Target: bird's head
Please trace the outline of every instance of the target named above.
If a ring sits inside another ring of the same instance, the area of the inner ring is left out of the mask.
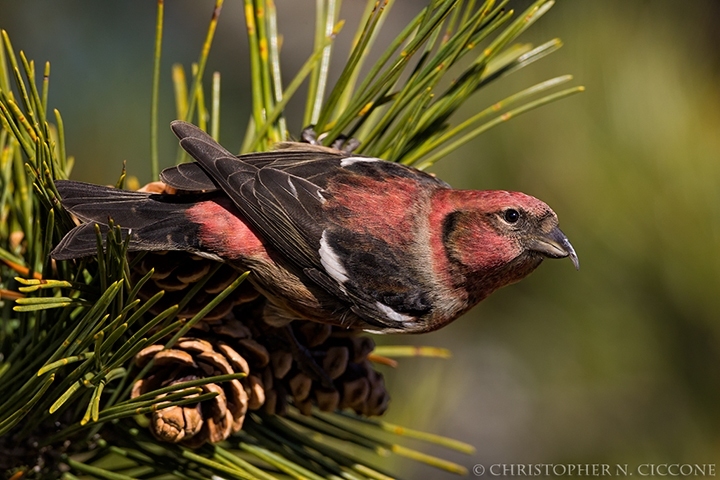
[[[497,288],[519,281],[531,272],[546,258],[561,258],[570,257],[575,267],[579,268],[578,258],[571,244],[558,226],[557,216],[549,206],[534,197],[518,192],[496,191],[454,191],[453,197],[443,223],[443,240],[448,258],[457,268],[457,273],[480,289],[476,294],[483,298]]]

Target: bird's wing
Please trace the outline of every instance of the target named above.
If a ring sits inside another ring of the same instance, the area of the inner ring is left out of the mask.
[[[209,183],[202,177],[207,176],[231,198],[242,214],[276,250],[301,269],[317,284],[332,294],[350,303],[353,311],[369,323],[382,328],[396,328],[429,308],[429,300],[420,298],[419,287],[407,267],[410,259],[399,257],[387,243],[366,233],[352,231],[335,210],[327,208],[334,204],[333,179],[342,176],[409,177],[412,181],[443,187],[447,185],[426,174],[391,162],[312,148],[248,154],[236,157],[219,145],[208,135],[193,125],[183,122],[173,122],[172,127],[184,149],[196,160],[199,167],[186,167],[173,178],[180,178],[180,173],[198,183]],[[353,254],[365,257],[349,259]]]
[[[196,163],[184,163],[173,167],[164,169],[160,174],[160,180],[166,184],[178,190],[193,192],[209,192],[221,189],[214,180]]]
[[[292,144],[297,145],[296,150],[288,150],[249,154],[233,157],[261,169],[269,164],[276,164],[275,168],[281,168],[288,165],[293,166],[298,166],[306,162],[312,163],[323,160],[325,154],[331,153],[330,149],[319,149],[315,146],[302,144]],[[210,192],[222,189],[206,170],[196,162],[182,164],[164,169],[160,174],[160,179],[166,184],[178,190],[189,192]],[[279,160],[280,155],[287,159]],[[332,155],[333,160],[336,155]],[[318,153],[322,155],[313,155]]]

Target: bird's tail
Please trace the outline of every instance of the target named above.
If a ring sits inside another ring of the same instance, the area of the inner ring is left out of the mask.
[[[100,228],[104,240],[110,219],[121,228],[124,240],[130,234],[129,250],[175,250],[198,251],[197,238],[197,230],[199,226],[187,217],[186,211],[195,204],[178,196],[170,196],[130,191],[73,181],[56,181],[56,187],[60,194],[63,206],[83,222],[69,232],[53,250],[50,255],[57,260],[65,260],[89,256],[97,253],[97,236],[95,228],[96,223]]]

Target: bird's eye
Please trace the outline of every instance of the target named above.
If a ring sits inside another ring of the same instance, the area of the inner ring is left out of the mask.
[[[504,218],[506,222],[513,224],[517,222],[519,220],[520,216],[519,212],[516,210],[511,208],[504,211]]]

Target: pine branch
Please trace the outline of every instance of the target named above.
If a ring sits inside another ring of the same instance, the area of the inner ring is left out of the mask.
[[[35,64],[14,48],[3,30],[0,59],[0,354],[0,452],[10,444],[26,446],[28,463],[42,449],[57,449],[65,439],[73,438],[71,450],[57,452],[72,472],[103,478],[207,478],[215,474],[227,478],[393,478],[368,458],[390,455],[405,457],[456,473],[466,473],[464,467],[404,446],[397,441],[410,437],[469,454],[472,446],[337,409],[339,404],[367,414],[368,402],[304,400],[303,383],[276,377],[276,387],[255,378],[268,394],[280,398],[277,405],[248,412],[240,429],[223,442],[198,448],[160,442],[149,434],[158,414],[224,399],[221,389],[249,376],[239,371],[157,385],[150,381],[162,365],[155,357],[159,352],[180,359],[198,353],[187,345],[190,329],[204,325],[217,334],[209,320],[228,300],[242,297],[246,273],[221,281],[223,264],[215,264],[178,295],[168,288],[146,293],[162,274],[152,268],[137,274],[151,254],[128,254],[130,237],[122,225],[96,226],[98,251],[92,259],[55,263],[48,253],[76,223],[60,202],[54,181],[69,177],[74,161],[65,152],[64,125],[58,110],[48,116],[49,63],[38,80]],[[338,53],[333,43],[343,25],[339,0],[317,0],[315,50],[287,85],[281,84],[280,35],[273,0],[244,0],[250,51],[253,109],[242,151],[271,149],[276,142],[292,138],[283,112],[306,79],[309,83],[303,122],[312,124],[327,146],[344,134],[358,137],[361,153],[426,168],[472,138],[517,115],[583,90],[581,86],[550,92],[573,78],[567,75],[547,80],[492,104],[469,119],[456,120],[457,110],[481,89],[561,48],[557,39],[536,47],[514,44],[520,35],[552,7],[552,0],[538,0],[517,18],[504,2],[432,1],[402,30],[372,66],[364,66],[394,2],[369,0],[337,84],[328,85],[330,58]],[[205,68],[223,2],[217,0],[197,64],[191,66],[189,83],[182,65],[172,67],[178,118],[195,121],[218,137],[221,105],[219,72],[213,73],[208,108],[204,91]],[[157,131],[164,2],[158,0],[151,121],[153,179],[157,176]],[[394,357],[417,356],[448,357],[449,351],[431,348],[384,347],[357,356],[395,367]],[[362,350],[362,339],[335,338],[328,330],[317,344],[329,356],[328,336],[334,341]],[[374,379],[377,395],[385,394],[380,375],[368,369],[363,380]],[[221,285],[196,311],[189,311],[214,283]],[[275,349],[273,360],[279,368],[284,352]],[[253,353],[261,357],[269,352],[263,344]],[[117,187],[125,184],[124,168]],[[62,478],[78,478],[67,471]]]

